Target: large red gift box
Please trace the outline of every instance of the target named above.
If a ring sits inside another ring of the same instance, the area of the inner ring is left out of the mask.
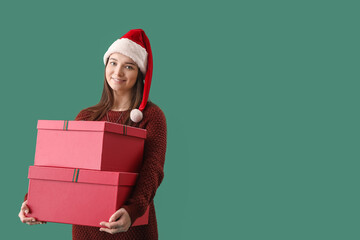
[[[29,173],[28,205],[30,209],[28,216],[35,217],[38,221],[43,221],[82,225],[101,227],[100,222],[104,221],[108,222],[110,217],[122,206],[130,195],[137,178],[138,173],[100,171],[92,170],[52,167],[30,166]],[[133,226],[148,224],[149,206],[144,215],[138,218],[132,225]]]
[[[45,120],[39,120],[37,127],[38,129],[35,156],[35,165],[40,166],[47,166],[62,167],[91,169],[105,171],[132,172],[139,172],[142,164],[144,143],[146,136],[146,130],[119,124],[101,121],[79,121]]]

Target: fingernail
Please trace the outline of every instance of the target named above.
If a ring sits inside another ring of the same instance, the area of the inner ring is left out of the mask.
[[[35,222],[35,219],[30,220],[33,222]]]

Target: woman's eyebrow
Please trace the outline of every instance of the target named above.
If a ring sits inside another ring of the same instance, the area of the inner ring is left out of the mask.
[[[125,62],[125,64],[130,64],[136,66],[136,64],[132,62]],[[108,60],[113,60],[118,62],[119,61],[115,58],[111,58]]]
[[[131,64],[136,66],[136,64],[132,62],[125,62],[125,64]],[[118,60],[114,58],[110,58],[109,60],[113,60],[118,61]]]

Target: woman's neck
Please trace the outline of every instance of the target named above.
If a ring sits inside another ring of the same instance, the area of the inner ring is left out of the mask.
[[[131,98],[131,94],[130,92],[124,93],[118,93],[114,91],[114,103],[111,109],[111,110],[118,111],[124,111],[129,109],[130,107]]]

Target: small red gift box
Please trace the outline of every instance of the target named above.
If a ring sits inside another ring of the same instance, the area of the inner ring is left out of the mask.
[[[146,136],[146,130],[119,124],[101,121],[72,121],[50,120],[39,120],[37,127],[38,129],[35,156],[35,165],[40,166],[48,166],[91,169],[108,171],[131,172],[139,172],[142,164],[144,143]]]
[[[104,221],[108,222],[110,217],[121,207],[130,195],[137,178],[138,173],[117,172],[99,171],[93,170],[62,168],[30,166],[29,173],[28,205],[30,209],[28,216],[35,217],[38,221],[56,222],[61,223],[101,227],[100,222]],[[132,225],[133,226],[148,224],[149,206],[144,215],[138,218]]]

